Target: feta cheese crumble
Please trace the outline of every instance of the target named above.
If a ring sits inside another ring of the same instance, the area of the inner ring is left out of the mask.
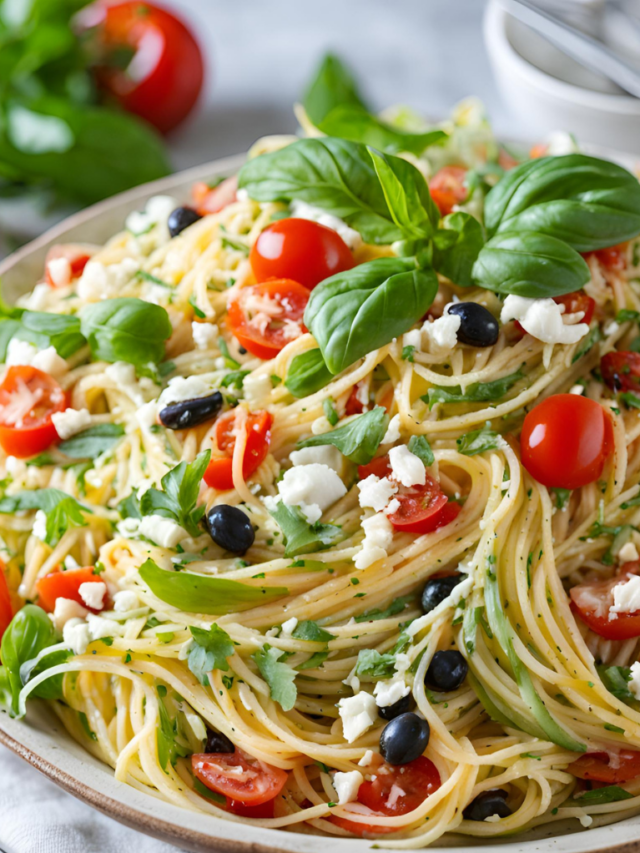
[[[102,609],[104,600],[107,590],[106,584],[100,580],[95,582],[86,582],[80,585],[79,592],[81,598],[87,607],[96,610]]]
[[[390,421],[386,432],[382,440],[381,445],[390,444],[394,443],[400,439],[401,435],[400,431],[401,419],[399,414],[396,414]]]
[[[336,447],[329,445],[323,445],[315,447],[308,447],[297,450],[291,452],[289,457],[294,467],[311,464],[315,463],[325,465],[340,474],[342,473],[344,466],[344,461],[341,453]]]
[[[290,619],[281,624],[283,638],[284,637],[290,637],[297,626],[299,620],[295,617],[291,617]]]
[[[192,322],[192,334],[195,345],[198,349],[205,350],[215,345],[219,336],[219,330],[217,325],[213,323],[201,322]]]
[[[338,796],[338,803],[342,805],[356,800],[359,788],[364,781],[364,777],[360,771],[355,770],[348,772],[336,772],[333,776],[332,782],[335,790]]]
[[[54,611],[51,618],[55,627],[58,631],[62,631],[69,621],[76,620],[84,620],[88,614],[87,609],[74,600],[59,597],[56,599]]]
[[[402,445],[397,447],[393,447],[389,452],[389,460],[391,465],[393,477],[405,487],[409,487],[415,485],[424,485],[426,482],[426,470],[424,464],[421,459],[410,451],[406,445]]]
[[[432,350],[439,351],[445,351],[453,349],[457,343],[457,333],[461,324],[461,319],[459,315],[445,313],[439,318],[431,322],[427,322],[423,325],[422,330],[427,336]]]
[[[270,396],[272,389],[271,381],[268,375],[264,374],[255,376],[251,374],[245,377],[243,383],[244,398],[251,409],[258,409],[265,406],[265,399]]]
[[[374,696],[362,690],[353,697],[343,698],[338,702],[339,714],[342,720],[344,736],[348,743],[352,743],[373,725],[378,718],[376,702]]]
[[[350,249],[354,251],[362,245],[363,241],[361,236],[358,232],[351,228],[342,220],[318,208],[303,201],[294,199],[290,206],[293,217],[310,220],[336,231]]]
[[[629,613],[640,611],[640,576],[632,575],[624,582],[613,587],[613,604],[609,610],[609,620],[617,619],[619,613]]]
[[[170,214],[180,205],[174,198],[169,196],[159,195],[151,198],[147,201],[144,212],[134,211],[129,214],[125,221],[125,227],[136,236],[138,236],[150,230],[154,226],[159,224],[165,227]]]
[[[113,597],[113,608],[115,612],[122,613],[134,610],[140,608],[140,600],[135,592],[128,590],[119,590]]]
[[[393,527],[384,513],[376,513],[375,515],[362,521],[362,525],[365,535],[361,550],[353,557],[356,569],[366,569],[375,562],[387,556],[387,548],[391,545],[393,538]]]
[[[506,298],[502,308],[500,320],[503,324],[513,319],[517,320],[528,334],[547,344],[574,344],[589,332],[589,327],[586,323],[575,322],[570,325],[563,321],[564,306],[557,304],[552,298],[533,299],[509,294]],[[576,314],[566,315],[564,319],[581,320],[585,312],[577,312]]]
[[[46,528],[47,518],[46,513],[42,510],[38,510],[36,513],[32,529],[32,534],[41,541],[45,541],[46,535]]]
[[[373,474],[358,482],[359,496],[359,503],[362,508],[371,508],[378,512],[386,508],[394,494],[398,491],[398,487],[387,478],[380,478]]]
[[[621,563],[636,561],[640,558],[636,545],[632,542],[627,542],[619,551],[617,555]]]
[[[119,296],[124,288],[131,280],[139,268],[139,263],[135,259],[128,257],[118,263],[106,265],[94,260],[88,262],[77,284],[77,295],[81,300],[94,301]]]
[[[174,548],[181,540],[186,538],[189,534],[182,527],[172,520],[159,515],[152,514],[143,517],[139,524],[138,533],[148,539],[154,542],[161,547]]]
[[[390,679],[382,680],[377,682],[374,689],[374,693],[378,707],[388,707],[394,704],[411,692],[411,687],[405,683],[403,674],[398,673]]]
[[[337,473],[326,465],[317,463],[298,465],[285,472],[283,477],[278,484],[279,494],[286,505],[299,507],[308,522],[312,524],[319,520],[323,512],[330,506],[346,494],[347,490]]]
[[[56,412],[52,414],[51,420],[60,439],[65,440],[69,438],[73,435],[83,430],[91,425],[91,415],[87,409],[76,410],[68,407],[64,412]]]

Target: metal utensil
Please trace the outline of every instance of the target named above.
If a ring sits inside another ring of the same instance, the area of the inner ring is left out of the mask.
[[[628,63],[603,44],[535,6],[528,0],[499,0],[509,14],[545,37],[557,47],[582,65],[609,78],[628,93],[636,97],[640,97],[640,71]]]

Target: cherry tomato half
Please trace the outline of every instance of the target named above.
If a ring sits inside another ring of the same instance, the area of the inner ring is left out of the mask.
[[[640,776],[640,752],[623,749],[615,756],[615,760],[611,760],[608,754],[603,752],[585,754],[567,767],[567,771],[578,778],[606,783],[608,785],[615,785],[633,780]]]
[[[595,256],[601,265],[607,269],[612,270],[622,270],[626,268],[627,264],[627,259],[628,243],[622,243],[613,246],[598,250],[592,253],[588,253],[585,257],[591,255]]]
[[[393,817],[403,815],[415,810],[433,793],[441,786],[441,780],[437,768],[428,758],[422,756],[402,766],[393,766],[385,764],[375,770],[375,778],[361,784],[358,793],[357,801],[372,811],[372,816]],[[385,827],[351,821],[336,816],[332,818],[333,822],[356,835],[385,834],[399,830],[392,827]]]
[[[463,203],[467,198],[468,190],[464,183],[467,170],[459,166],[446,166],[437,171],[429,183],[429,190],[432,198],[443,216],[450,214],[454,206]]]
[[[230,204],[237,201],[237,176],[234,175],[224,180],[215,187],[210,187],[206,182],[198,182],[194,184],[191,191],[195,209],[202,216],[216,213],[220,211]]]
[[[574,489],[595,481],[600,477],[606,460],[613,449],[613,432],[610,418],[601,405],[591,399],[571,394],[558,394],[544,400],[525,416],[521,436],[522,462],[529,473],[540,483],[548,487]]]
[[[59,384],[49,375],[34,367],[21,365],[9,367],[0,388],[0,445],[7,454],[22,458],[30,457],[43,451],[59,439],[51,418],[54,413],[64,411],[66,407],[66,397]]]
[[[141,117],[165,134],[182,122],[195,106],[203,83],[204,65],[200,48],[193,34],[183,21],[162,7],[142,0],[128,0],[115,4],[97,4],[101,15],[96,32],[98,48],[104,58],[97,69],[97,80],[107,92],[118,100],[124,109]],[[115,60],[128,52],[132,54],[125,68]]]
[[[227,320],[230,329],[242,347],[261,359],[268,360],[273,358],[291,341],[301,336],[306,330],[303,321],[304,312],[309,298],[309,291],[296,281],[285,279],[276,279],[265,283],[240,289],[234,299],[229,302]]]
[[[604,383],[615,392],[624,391],[640,392],[640,353],[628,351],[612,351],[602,357],[600,367]]]
[[[333,230],[316,222],[299,218],[287,218],[275,222],[262,231],[251,249],[250,262],[257,281],[262,282],[274,278],[294,279],[310,290],[321,281],[337,273],[350,269],[355,265],[353,255],[343,239]]]
[[[633,575],[640,574],[640,562],[634,561],[623,564],[621,571],[614,577],[606,580],[587,581],[570,589],[571,608],[589,628],[600,636],[613,640],[623,640],[640,636],[640,611],[619,613],[615,619],[610,619],[609,610],[614,603],[613,592],[614,587],[625,582]]]
[[[351,416],[358,415],[364,412],[365,405],[360,398],[361,394],[360,386],[355,384],[345,405],[345,416]]]
[[[38,605],[48,612],[54,612],[57,598],[63,598],[72,600],[94,612],[104,609],[104,602],[101,608],[89,608],[81,597],[79,592],[80,586],[84,583],[96,582],[100,581],[99,575],[94,573],[93,566],[65,571],[56,571],[44,576],[37,581],[36,588],[38,595]]]
[[[12,604],[5,572],[5,564],[0,560],[0,639],[12,620],[13,616]]]
[[[45,280],[52,287],[63,287],[67,286],[76,278],[80,276],[93,253],[87,247],[80,244],[63,244],[54,246],[48,251],[45,261]],[[50,262],[64,259],[66,264],[56,264],[50,270]]]
[[[237,411],[232,410],[218,419],[215,429],[215,437],[219,455],[213,455],[203,477],[207,485],[220,491],[225,491],[233,488],[232,461],[236,439],[236,427]],[[245,425],[247,437],[243,462],[243,475],[246,480],[255,472],[267,455],[271,438],[272,415],[265,411],[248,413]]]
[[[204,754],[194,754],[191,758],[193,774],[209,789],[224,795],[245,806],[257,806],[272,800],[280,793],[288,778],[288,772],[254,758],[237,748],[234,753]]]

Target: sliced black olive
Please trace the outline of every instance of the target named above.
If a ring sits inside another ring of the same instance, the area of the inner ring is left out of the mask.
[[[176,236],[191,225],[202,218],[194,209],[187,207],[179,207],[170,213],[167,224],[169,232],[172,238]]]
[[[223,405],[223,398],[221,392],[215,391],[214,393],[205,397],[171,403],[160,411],[159,418],[162,424],[167,428],[174,430],[190,428],[212,419],[219,413]]]
[[[218,505],[211,508],[205,518],[207,530],[214,542],[226,551],[238,554],[244,554],[251,546],[255,539],[255,532],[248,516],[239,508],[228,505]]]
[[[463,811],[463,817],[468,820],[477,821],[483,821],[495,814],[502,818],[509,817],[512,813],[511,809],[506,802],[507,792],[501,789],[493,789],[485,792],[477,796]]]
[[[401,698],[392,705],[378,708],[378,715],[382,718],[389,721],[410,710],[413,704],[413,700],[410,692],[409,694]]]
[[[433,578],[427,581],[422,594],[421,603],[423,611],[427,613],[432,610],[446,598],[450,595],[455,586],[463,580],[467,576],[459,572],[448,576]]]
[[[404,765],[414,760],[422,755],[428,744],[430,736],[430,728],[428,722],[412,712],[406,712],[394,718],[384,728],[379,741],[381,753],[386,762],[392,765]]]
[[[425,684],[430,688],[446,692],[458,689],[464,681],[468,672],[468,663],[458,650],[446,650],[444,651],[437,651],[434,655],[425,675]]]
[[[499,326],[497,321],[488,309],[478,303],[470,302],[459,302],[449,306],[448,313],[459,316],[462,321],[457,332],[457,337],[460,342],[476,347],[489,347],[496,343],[499,332]]]
[[[214,730],[207,728],[207,738],[204,751],[208,754],[223,753],[235,753],[235,745],[223,734]]]

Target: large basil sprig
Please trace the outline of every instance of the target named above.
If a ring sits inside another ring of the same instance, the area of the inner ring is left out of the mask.
[[[508,172],[487,195],[485,206],[485,223],[489,236],[505,232],[540,232],[562,240],[580,252],[601,249],[632,238],[640,233],[640,183],[630,172],[614,163],[580,154],[571,154],[564,156],[543,158],[526,162]]]
[[[164,358],[164,342],[173,332],[166,310],[160,306],[132,297],[122,297],[103,301],[86,306],[81,313],[81,332],[88,340],[94,357],[108,362],[125,361],[141,367],[153,362],[158,363]]]
[[[406,331],[426,313],[436,295],[438,285],[436,273],[431,269],[419,269],[414,258],[381,258],[363,264],[325,280],[313,290],[303,319],[318,343],[328,369],[336,375],[357,360],[373,350],[383,346]]]
[[[440,217],[439,210],[431,198],[428,187],[421,173],[409,162],[401,158],[382,154],[372,148],[368,148],[371,158],[393,220],[406,238],[426,238],[432,235]]]

